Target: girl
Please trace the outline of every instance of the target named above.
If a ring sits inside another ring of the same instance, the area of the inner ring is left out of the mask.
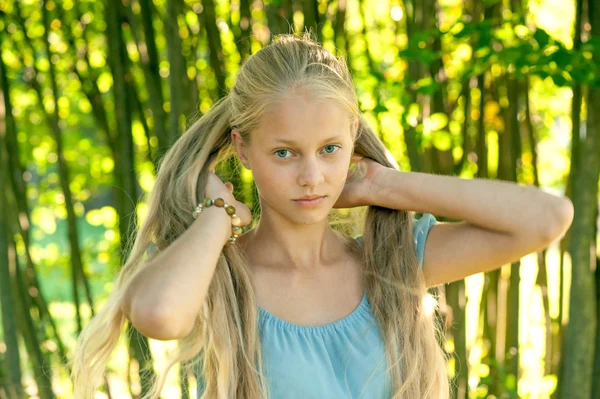
[[[571,201],[511,183],[401,172],[378,137],[361,117],[353,84],[344,59],[338,59],[307,36],[282,35],[250,58],[243,66],[232,91],[183,134],[163,159],[149,202],[149,211],[104,308],[83,330],[72,365],[76,399],[92,397],[127,318],[143,335],[160,340],[179,340],[179,346],[147,397],[157,398],[169,369],[178,362],[198,375],[198,398],[380,398],[437,399],[450,397],[445,356],[437,341],[442,330],[434,323],[434,313],[426,289],[499,267],[545,247],[566,232],[574,215]],[[242,228],[251,224],[251,211],[233,197],[231,184],[220,181],[213,168],[234,155],[252,172],[260,200],[261,214],[257,225],[242,235]],[[349,208],[367,206],[363,234],[357,239],[331,228],[328,217],[332,208]],[[465,222],[436,223],[433,213]],[[144,258],[150,245],[158,249]],[[420,219],[413,221],[414,212],[424,213]]]

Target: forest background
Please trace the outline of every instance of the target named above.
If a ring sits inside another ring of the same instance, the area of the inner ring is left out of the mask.
[[[455,382],[454,398],[567,398],[600,399],[600,262],[598,224],[600,147],[600,0],[201,0],[58,0],[1,0],[0,5],[0,295],[2,326],[0,337],[0,398],[72,398],[68,364],[78,333],[105,301],[127,252],[126,237],[132,237],[147,208],[144,195],[152,189],[159,160],[188,125],[231,89],[241,64],[278,34],[311,29],[329,52],[346,57],[355,82],[361,110],[397,160],[401,169],[472,178],[500,179],[531,185],[573,199],[576,217],[568,234],[544,251],[490,273],[480,274],[433,290],[442,297],[440,315],[450,328],[443,347],[453,356],[448,369]],[[160,367],[173,343],[148,340],[129,326],[114,354],[98,398],[136,398],[147,389],[152,372],[144,372],[140,365]],[[233,162],[219,170],[221,178],[234,182],[235,196],[256,210],[251,173]],[[163,398],[194,397],[194,376],[171,373]]]

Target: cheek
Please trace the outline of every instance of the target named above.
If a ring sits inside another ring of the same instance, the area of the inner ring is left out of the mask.
[[[285,186],[288,185],[292,178],[289,171],[272,163],[266,162],[260,162],[253,164],[253,177],[258,190],[261,194],[270,196],[275,195],[282,194]]]

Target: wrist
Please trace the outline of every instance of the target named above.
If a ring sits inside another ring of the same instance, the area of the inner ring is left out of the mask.
[[[200,224],[211,226],[211,232],[215,235],[222,238],[224,246],[232,235],[231,217],[222,209],[212,206],[210,207],[204,208],[197,218]]]
[[[383,198],[389,188],[389,184],[391,177],[391,173],[396,171],[390,168],[384,167],[375,174],[371,181],[371,183],[368,190],[365,190],[364,195],[366,196],[365,201],[370,205],[379,206],[383,206]]]
[[[399,207],[400,204],[406,204],[406,196],[408,193],[408,186],[404,186],[403,181],[409,172],[404,172],[391,168],[386,168],[379,171],[372,180],[371,186],[366,195],[369,195],[369,203],[376,206],[393,209],[407,209],[409,208]],[[406,189],[400,189],[401,186]]]
[[[224,213],[230,218],[230,232],[229,243],[234,244],[238,236],[242,234],[241,219],[236,213],[236,208],[232,205],[225,202],[223,198],[218,198],[214,199],[209,197],[205,197],[203,201],[197,205],[192,214],[195,219],[201,214],[204,209],[215,208],[223,208]]]

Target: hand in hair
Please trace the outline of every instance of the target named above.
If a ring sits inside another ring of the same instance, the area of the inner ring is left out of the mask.
[[[245,204],[236,200],[233,195],[233,184],[229,182],[223,183],[219,177],[214,172],[210,171],[209,172],[205,188],[205,196],[214,199],[219,198],[223,198],[226,203],[235,207],[236,211],[236,215],[240,218],[241,222],[240,226],[245,226],[251,223],[252,219],[251,212]]]
[[[372,189],[372,184],[377,174],[381,171],[388,168],[371,159],[356,154],[352,158],[345,185],[342,192],[333,207],[336,208],[348,208],[371,205],[368,199],[368,195]]]

